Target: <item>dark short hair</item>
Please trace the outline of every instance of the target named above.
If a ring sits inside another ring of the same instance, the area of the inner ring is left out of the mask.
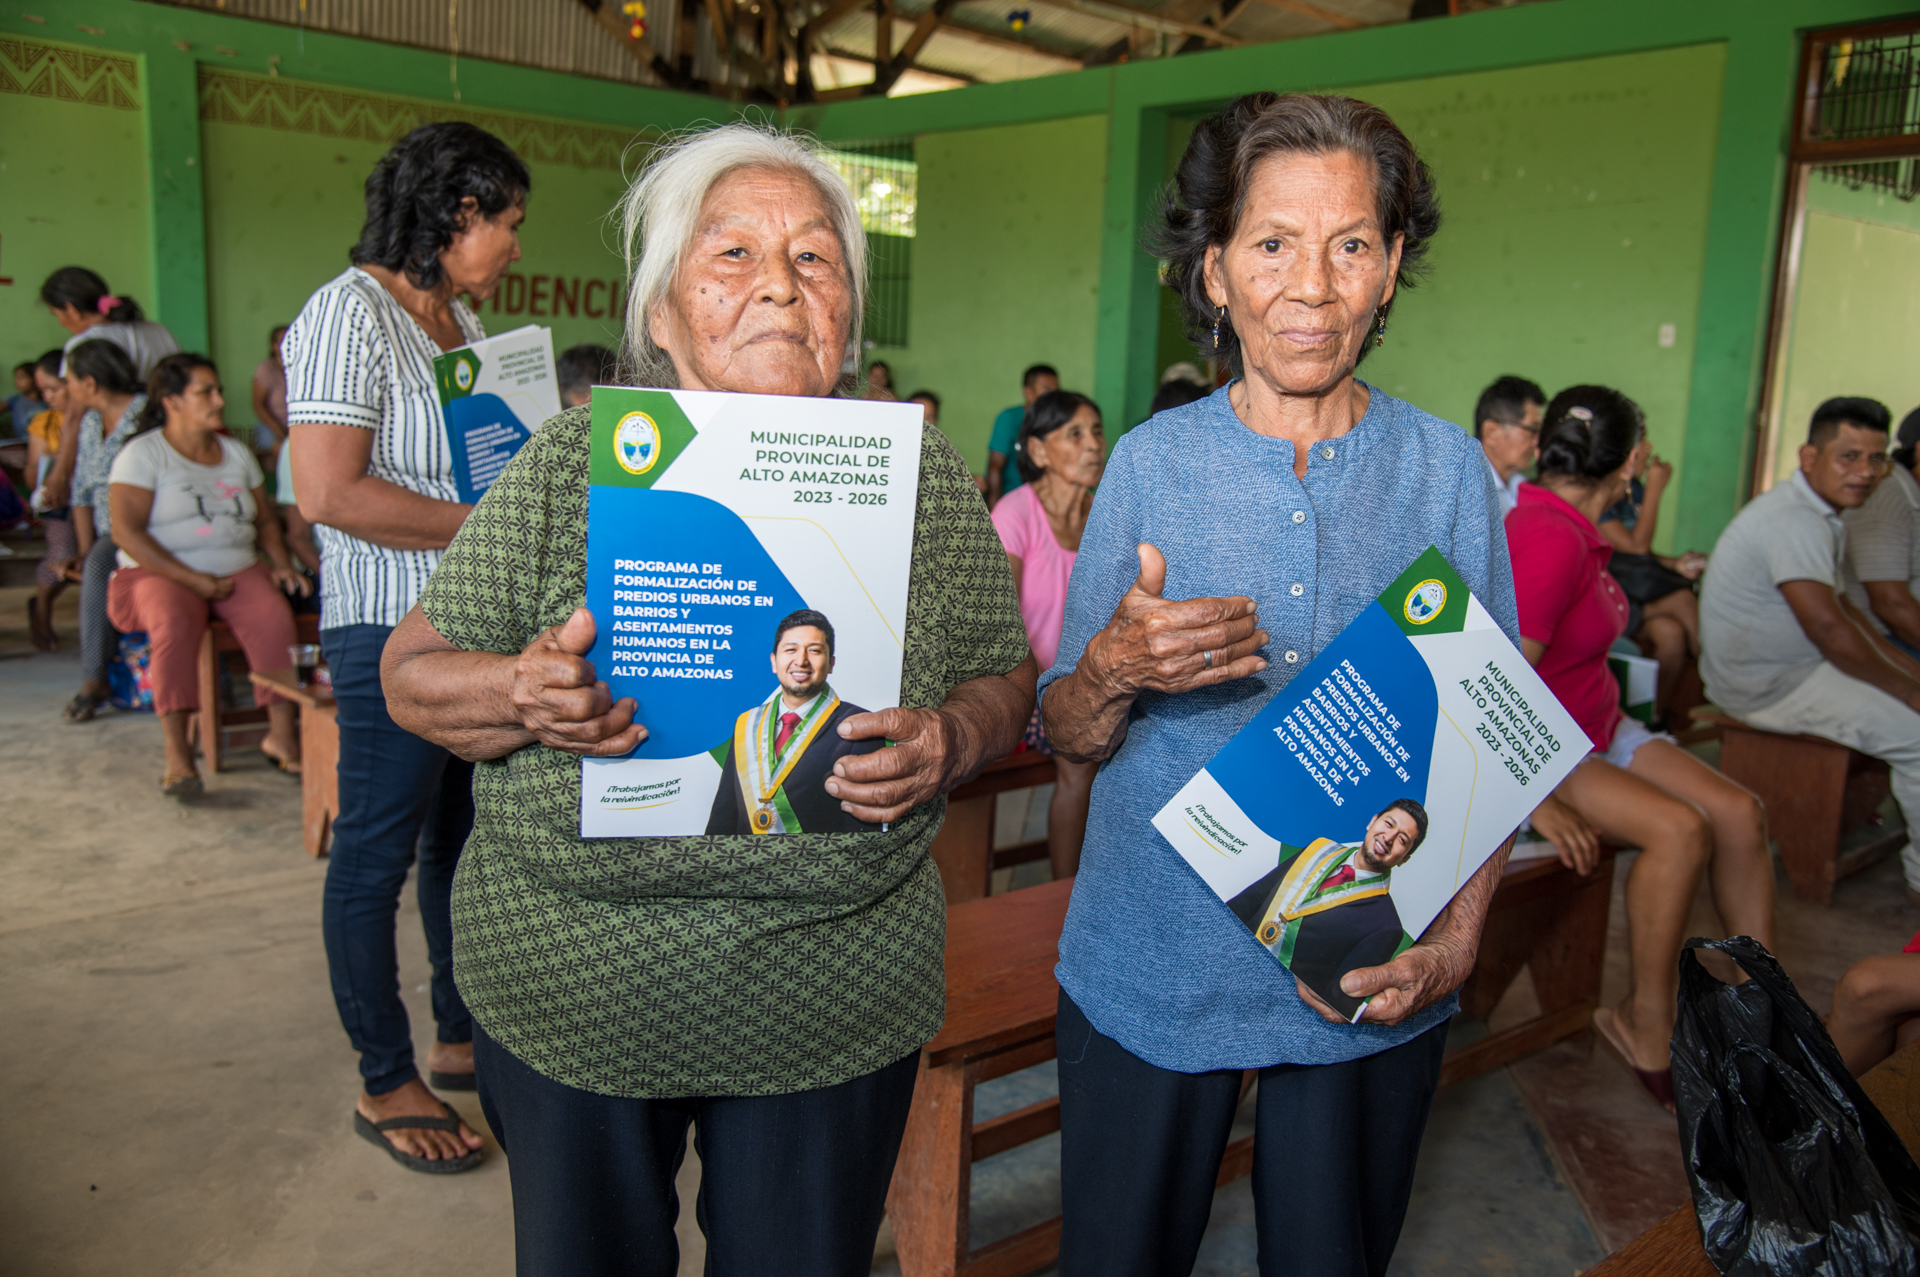
[[[40,303],[56,310],[71,306],[88,315],[101,314],[110,322],[136,322],[144,318],[141,309],[131,297],[115,297],[103,278],[88,268],[75,266],[56,269],[43,283],[39,293]]]
[[[438,258],[460,231],[464,200],[473,198],[481,215],[490,218],[524,202],[532,185],[527,167],[503,141],[472,124],[455,121],[424,124],[409,132],[376,163],[365,184],[366,221],[349,259],[356,266],[375,265],[401,272],[418,288],[437,288],[445,274]]]
[[[1022,383],[1023,390],[1031,387],[1036,379],[1042,376],[1050,376],[1059,381],[1059,374],[1053,366],[1043,363],[1037,363],[1026,368],[1022,375]]]
[[[1545,407],[1548,397],[1541,386],[1528,379],[1512,374],[1499,377],[1481,393],[1474,409],[1473,434],[1479,438],[1484,422],[1491,420],[1507,425],[1517,425],[1523,420],[1527,403],[1534,403]]]
[[[1388,247],[1395,237],[1404,237],[1395,290],[1412,287],[1442,221],[1432,173],[1406,136],[1380,107],[1340,95],[1261,92],[1245,95],[1197,126],[1162,201],[1159,224],[1150,236],[1149,251],[1166,261],[1166,279],[1179,299],[1189,338],[1226,363],[1236,377],[1243,371],[1241,346],[1230,325],[1222,325],[1217,351],[1210,346],[1216,311],[1206,291],[1204,264],[1208,249],[1226,246],[1240,223],[1255,167],[1273,155],[1351,153],[1370,162],[1375,173],[1376,215]],[[1373,344],[1367,341],[1359,348],[1362,360]]]
[[[612,384],[617,374],[617,357],[608,347],[590,343],[584,343],[573,346],[562,353],[556,362],[556,375],[562,395],[590,390],[594,384]]]
[[[62,374],[62,369],[66,353],[58,347],[44,353],[34,362],[33,366],[36,372],[46,372],[50,377],[59,378]]]
[[[1149,416],[1209,397],[1210,393],[1207,389],[1183,378],[1176,378],[1162,383],[1157,389],[1150,403]]]
[[[119,344],[100,338],[80,342],[65,353],[65,369],[68,376],[94,380],[100,389],[109,393],[131,395],[141,393],[144,389],[131,356]]]
[[[165,426],[167,413],[164,402],[165,397],[183,394],[192,382],[193,372],[205,368],[218,377],[217,366],[207,356],[190,352],[180,352],[165,357],[158,361],[149,374],[146,387],[147,399],[141,410],[135,433],[142,434]]]
[[[36,368],[36,361],[32,360],[28,360],[16,364],[13,369],[14,373],[25,372],[31,373]]]
[[[1644,436],[1644,417],[1636,403],[1616,389],[1597,385],[1578,385],[1559,392],[1547,407],[1540,435],[1538,473],[1591,482],[1618,471]]]
[[[835,633],[832,625],[824,613],[811,609],[800,609],[789,614],[780,621],[776,628],[772,651],[777,653],[783,635],[794,628],[811,627],[820,630],[825,636],[830,658],[835,650]]]
[[[1409,857],[1423,843],[1429,829],[1429,819],[1427,811],[1419,801],[1411,798],[1403,798],[1390,803],[1381,809],[1373,819],[1377,819],[1390,811],[1397,809],[1404,811],[1413,818],[1416,826],[1416,836],[1411,840],[1408,850]]]
[[[1882,402],[1866,397],[1832,397],[1821,403],[1812,413],[1807,442],[1814,447],[1821,447],[1836,437],[1843,423],[1882,433],[1890,432],[1891,412]]]
[[[925,400],[932,404],[937,413],[941,406],[941,399],[936,393],[925,389],[915,391],[907,397],[907,401]]]
[[[1900,445],[1891,455],[1892,460],[1903,467],[1911,469],[1914,464],[1917,445],[1920,445],[1920,407],[1916,407],[1901,420],[1895,440]]]
[[[1076,392],[1057,390],[1040,395],[1026,411],[1014,447],[1014,458],[1019,472],[1028,484],[1037,481],[1044,472],[1030,457],[1030,441],[1047,436],[1065,426],[1083,406],[1091,409],[1097,420],[1101,419],[1100,409],[1092,399]]]

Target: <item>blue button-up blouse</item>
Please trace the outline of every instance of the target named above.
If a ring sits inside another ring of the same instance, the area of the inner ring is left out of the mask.
[[[1098,1030],[1154,1066],[1187,1072],[1354,1059],[1400,1044],[1441,1022],[1458,1007],[1452,997],[1396,1026],[1330,1024],[1299,999],[1294,982],[1150,824],[1151,816],[1423,550],[1437,546],[1517,646],[1517,609],[1498,496],[1478,443],[1463,430],[1371,387],[1364,418],[1345,436],[1312,443],[1305,479],[1295,479],[1293,443],[1256,434],[1237,418],[1224,387],[1209,398],[1159,414],[1118,441],[1096,496],[1070,585],[1058,662],[1042,676],[1041,689],[1070,672],[1138,574],[1137,543],[1152,542],[1168,560],[1165,598],[1250,595],[1270,636],[1263,674],[1183,694],[1142,693],[1135,702],[1126,741],[1096,778],[1082,859],[1060,946],[1059,982]]]

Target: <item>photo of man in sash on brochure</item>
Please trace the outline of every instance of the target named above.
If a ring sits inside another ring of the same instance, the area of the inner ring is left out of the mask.
[[[1228,902],[1231,909],[1278,961],[1330,1006],[1351,1021],[1364,1003],[1340,990],[1339,980],[1347,971],[1388,963],[1410,940],[1389,894],[1392,870],[1407,862],[1426,836],[1429,818],[1421,802],[1400,798],[1371,819],[1360,842],[1342,843],[1326,838],[1314,839],[1305,849],[1281,845],[1277,867]]]
[[[855,819],[824,787],[836,761],[844,756],[870,752],[885,743],[877,739],[848,741],[836,730],[843,720],[868,711],[841,701],[826,682],[834,667],[834,629],[825,614],[805,608],[782,618],[774,634],[772,670],[780,686],[767,700],[740,715],[720,762],[723,774],[705,831],[707,835],[875,832],[881,827]]]

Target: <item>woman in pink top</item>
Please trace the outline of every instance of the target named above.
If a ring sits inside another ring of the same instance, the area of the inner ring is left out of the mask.
[[[1021,611],[1033,653],[1043,671],[1054,663],[1061,637],[1067,588],[1105,458],[1104,430],[1098,406],[1084,395],[1058,390],[1039,396],[1027,412],[1015,445],[1015,460],[1026,483],[998,501],[991,516],[1006,551],[1019,594]],[[1087,820],[1090,790],[1098,764],[1072,762],[1056,757],[1057,779],[1049,810],[1049,853],[1055,880],[1076,874]],[[1052,756],[1036,709],[1022,745]]]
[[[1673,1108],[1668,1044],[1674,1023],[1678,957],[1695,894],[1704,873],[1727,934],[1746,934],[1771,947],[1774,880],[1763,809],[1756,797],[1659,733],[1622,714],[1606,656],[1627,625],[1628,601],[1607,570],[1613,548],[1596,527],[1599,516],[1626,493],[1643,427],[1638,407],[1623,394],[1602,386],[1575,386],[1554,397],[1541,427],[1538,482],[1521,485],[1517,506],[1506,515],[1524,655],[1590,738],[1592,752],[1531,815],[1534,830],[1553,844],[1565,864],[1587,874],[1597,861],[1602,837],[1641,849],[1625,884],[1631,964],[1627,996],[1616,1006],[1595,1011],[1594,1026],[1664,1107]]]

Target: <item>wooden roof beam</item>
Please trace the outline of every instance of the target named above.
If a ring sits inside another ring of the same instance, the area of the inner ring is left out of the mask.
[[[959,23],[950,17],[939,24],[939,33],[968,39],[994,47],[1021,51],[1061,61],[1077,66],[1085,66],[1085,51],[1066,51],[1029,41]]]
[[[1349,15],[1329,10],[1303,0],[1257,0],[1271,8],[1320,21],[1342,30],[1351,30],[1365,27],[1370,24]]]

